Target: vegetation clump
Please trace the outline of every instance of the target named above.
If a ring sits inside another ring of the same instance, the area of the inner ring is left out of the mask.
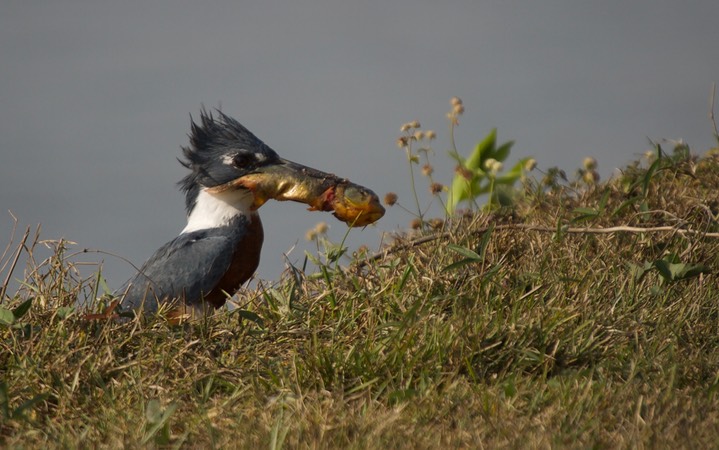
[[[236,308],[197,321],[174,325],[161,316],[139,317],[126,323],[85,319],[77,300],[89,299],[91,310],[104,305],[102,276],[79,280],[65,242],[54,242],[54,255],[41,263],[32,258],[38,239],[7,250],[0,262],[4,274],[10,273],[22,252],[29,258],[24,285],[15,293],[4,293],[0,307],[0,445],[7,447],[234,447],[257,448],[632,447],[709,448],[719,439],[719,286],[715,278],[719,262],[719,159],[712,153],[698,158],[681,142],[669,154],[656,144],[649,160],[637,162],[604,183],[595,176],[596,162],[587,161],[572,182],[558,169],[545,170],[538,180],[517,171],[510,202],[497,198],[434,222],[419,208],[417,230],[401,236],[375,254],[361,249],[347,264],[339,265],[346,249],[328,242],[320,225],[310,234],[319,244],[318,273],[309,274],[293,266],[277,284],[260,286],[235,298]],[[431,195],[446,195],[450,191],[436,186]],[[419,125],[402,131],[412,137]]]

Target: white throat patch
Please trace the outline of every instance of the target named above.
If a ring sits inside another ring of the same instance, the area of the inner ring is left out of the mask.
[[[253,201],[253,196],[251,192],[242,190],[234,191],[226,191],[221,193],[213,194],[209,193],[205,190],[201,189],[196,200],[195,206],[188,217],[188,221],[186,227],[182,230],[181,234],[187,233],[199,230],[221,227],[229,224],[232,219],[242,215],[248,216],[253,213],[251,209]]]

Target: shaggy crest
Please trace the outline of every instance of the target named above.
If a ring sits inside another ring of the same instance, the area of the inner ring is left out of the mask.
[[[203,108],[197,123],[191,117],[191,131],[189,135],[190,145],[182,147],[184,159],[177,158],[180,163],[191,171],[178,183],[181,189],[186,195],[186,209],[189,213],[194,206],[198,194],[201,187],[210,187],[219,185],[229,181],[227,168],[221,163],[224,156],[231,156],[239,150],[248,150],[253,152],[274,153],[270,148],[236,120],[216,109],[217,117]]]

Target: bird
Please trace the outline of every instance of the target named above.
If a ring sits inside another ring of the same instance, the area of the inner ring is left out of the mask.
[[[263,227],[257,210],[269,199],[298,201],[310,205],[311,210],[335,211],[335,216],[353,226],[365,225],[378,219],[385,213],[376,195],[370,190],[333,175],[284,159],[237,121],[218,109],[214,115],[203,107],[196,122],[191,116],[190,145],[182,147],[182,157],[177,159],[189,172],[178,184],[185,197],[187,221],[179,235],[159,248],[115,294],[118,299],[109,312],[118,306],[120,315],[134,315],[141,311],[152,314],[168,306],[173,317],[194,317],[207,314],[223,306],[254,274],[259,264],[264,235]]]

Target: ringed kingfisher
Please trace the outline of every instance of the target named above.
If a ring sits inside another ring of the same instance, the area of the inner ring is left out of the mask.
[[[336,217],[352,226],[364,226],[380,219],[385,212],[377,196],[370,190],[341,178],[284,159],[237,121],[218,110],[216,116],[202,108],[198,123],[191,119],[190,144],[182,149],[184,157],[180,162],[190,172],[178,183],[185,196],[187,224],[178,236],[158,249],[142,266],[136,275],[117,291],[121,311],[155,313],[165,304],[174,317],[186,317],[220,308],[253,274],[258,266],[264,235],[257,209],[269,199],[297,201],[308,204],[310,210],[333,211]]]

